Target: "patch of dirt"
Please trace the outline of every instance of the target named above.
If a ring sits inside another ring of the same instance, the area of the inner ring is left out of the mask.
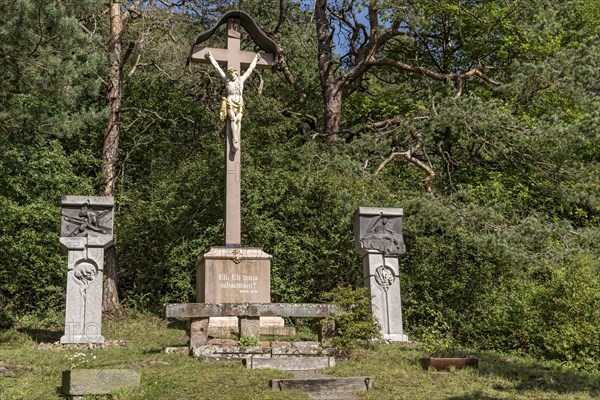
[[[23,367],[13,364],[8,363],[1,361],[0,362],[0,378],[10,377],[14,377],[16,371],[24,369]]]

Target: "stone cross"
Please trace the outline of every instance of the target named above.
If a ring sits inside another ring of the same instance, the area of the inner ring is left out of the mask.
[[[241,247],[241,179],[240,151],[234,149],[232,143],[233,138],[229,123],[226,123],[225,166],[226,175],[225,180],[225,245]],[[254,52],[240,50],[241,28],[240,19],[231,17],[227,21],[227,48],[203,48],[198,50],[194,49],[191,56],[192,62],[211,64],[206,57],[207,52],[211,53],[218,63],[227,69],[234,68],[241,74],[241,68],[248,68],[256,56]],[[274,64],[274,54],[264,53],[256,65],[258,69],[271,69]]]

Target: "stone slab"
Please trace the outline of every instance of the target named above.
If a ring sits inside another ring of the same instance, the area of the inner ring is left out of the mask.
[[[295,336],[297,332],[295,327],[268,326],[261,326],[261,335],[274,336]]]
[[[403,210],[400,208],[383,208],[361,207],[355,212],[354,221],[355,249],[358,254],[363,255],[373,252],[397,256],[406,252],[402,234],[402,226]]]
[[[88,343],[104,343],[104,338],[101,334],[102,312],[103,272],[104,251],[103,247],[91,247],[81,250],[68,250],[68,263],[66,297],[65,318],[65,332],[59,341],[63,344]]]
[[[82,238],[86,239],[86,245],[106,248],[113,244],[114,207],[114,198],[101,196],[72,196],[68,195],[62,197],[61,220],[61,238]],[[68,249],[69,243],[62,243]]]
[[[109,394],[116,390],[128,388],[129,389],[139,388],[141,375],[138,370],[126,369],[73,369],[62,372],[62,390],[65,395],[78,396],[97,394]]]
[[[216,360],[227,359],[241,359],[249,357],[256,358],[270,358],[271,356],[270,349],[259,346],[252,347],[242,346],[225,347],[208,345],[206,346],[193,347],[191,350],[193,356],[200,359]]]
[[[247,338],[251,337],[257,339],[260,337],[260,322],[259,317],[248,317],[244,316],[238,318],[239,326],[239,333],[240,337],[247,337]]]
[[[211,336],[227,336],[239,333],[238,326],[238,317],[211,317],[209,322],[208,333]],[[285,327],[283,318],[279,317],[260,317],[260,321],[261,335],[284,336],[294,336],[297,330],[293,327]]]
[[[81,196],[67,195],[63,195],[61,201],[61,205],[78,206],[82,206],[89,199],[91,205],[103,206],[110,207],[114,206],[114,198],[109,196]]]
[[[287,345],[281,346],[272,346],[271,352],[273,356],[291,356],[296,355],[311,356],[322,355],[323,350],[318,342],[310,341],[304,342],[291,342],[288,347]]]
[[[249,357],[242,360],[247,369],[261,369],[268,368],[282,370],[288,370],[293,371],[322,369],[336,366],[335,365],[335,357],[290,357],[268,358],[251,358]]]
[[[364,285],[368,288],[371,299],[373,315],[381,327],[381,332],[386,340],[402,342],[408,341],[408,337],[404,333],[403,325],[401,293],[398,259],[395,257],[387,257],[380,253],[370,253],[363,257],[363,267]]]
[[[225,247],[211,247],[210,251],[205,254],[196,264],[196,301],[207,303],[236,303],[247,302],[266,303],[270,302],[270,261],[272,256],[257,248]]]
[[[339,306],[332,304],[304,303],[221,303],[217,304],[211,303],[186,303],[178,304],[166,304],[166,318],[191,318],[227,316],[247,316],[251,317],[272,316],[324,318],[338,315],[342,310]]]
[[[271,388],[276,391],[293,390],[298,390],[306,392],[342,391],[365,391],[372,390],[373,384],[373,377],[364,377],[328,378],[317,378],[295,379],[274,379],[270,381]]]
[[[208,338],[208,332],[209,318],[193,318],[190,322],[190,347],[192,348],[202,346],[207,344]]]
[[[409,337],[405,334],[383,334],[383,339],[388,342],[398,342],[402,343],[409,342]]]

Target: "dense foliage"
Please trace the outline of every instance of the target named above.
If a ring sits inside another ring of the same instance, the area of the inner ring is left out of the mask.
[[[244,93],[247,105],[242,134],[242,243],[263,248],[272,255],[272,301],[314,301],[318,295],[343,285],[360,286],[362,269],[353,249],[351,214],[360,206],[404,207],[407,254],[400,259],[406,326],[411,337],[439,335],[467,345],[533,354],[592,369],[600,368],[600,190],[600,76],[599,5],[597,1],[444,1],[380,1],[381,26],[401,15],[405,33],[387,44],[380,56],[442,73],[460,73],[479,63],[493,82],[475,77],[449,81],[382,65],[367,70],[357,90],[344,97],[338,141],[325,142],[323,101],[319,91],[316,30],[311,11],[298,2],[284,1],[283,20],[279,25],[279,1],[243,1],[242,7],[275,35],[285,52],[294,83],[285,82],[283,71],[254,73]],[[4,325],[25,315],[50,316],[62,314],[66,258],[57,241],[61,194],[91,195],[99,191],[102,133],[107,113],[104,96],[110,59],[106,56],[107,22],[100,2],[17,0],[0,4],[0,273],[0,316]],[[194,35],[211,25],[216,15],[233,7],[228,1],[194,1],[183,7],[142,8],[125,24],[124,45],[133,44],[124,75],[116,223],[121,298],[128,306],[159,311],[163,302],[186,302],[194,299],[194,261],[212,245],[221,245],[223,224],[223,181],[221,128],[217,118],[221,84],[210,68],[185,64]],[[350,67],[353,61],[343,57],[346,32],[331,13],[340,71]],[[348,2],[331,0],[330,9],[343,11]],[[244,48],[252,49],[249,38],[244,38]]]

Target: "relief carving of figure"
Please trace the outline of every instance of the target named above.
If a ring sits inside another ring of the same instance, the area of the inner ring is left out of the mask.
[[[102,234],[107,234],[109,230],[99,224],[101,218],[108,214],[111,210],[95,211],[91,208],[91,203],[89,198],[82,207],[77,215],[78,217],[66,215],[63,215],[66,221],[70,222],[72,224],[77,225],[77,228],[68,234],[69,237],[87,235],[91,231]]]
[[[244,74],[240,76],[238,72],[235,68],[229,68],[225,73],[221,68],[216,60],[208,50],[205,55],[205,58],[209,59],[211,63],[225,82],[226,97],[222,98],[220,116],[221,121],[229,120],[232,136],[232,144],[235,151],[239,150],[239,146],[241,126],[241,121],[244,111],[243,92],[245,80],[250,76],[261,56],[257,53],[255,57]]]
[[[368,249],[376,250],[388,255],[397,255],[405,253],[405,247],[401,233],[393,230],[389,225],[388,219],[381,214],[376,220],[371,227],[361,239],[363,248]]]
[[[384,291],[387,292],[390,286],[394,283],[395,279],[394,273],[392,269],[386,266],[381,265],[377,268],[375,272],[375,280],[378,285],[383,288]]]

